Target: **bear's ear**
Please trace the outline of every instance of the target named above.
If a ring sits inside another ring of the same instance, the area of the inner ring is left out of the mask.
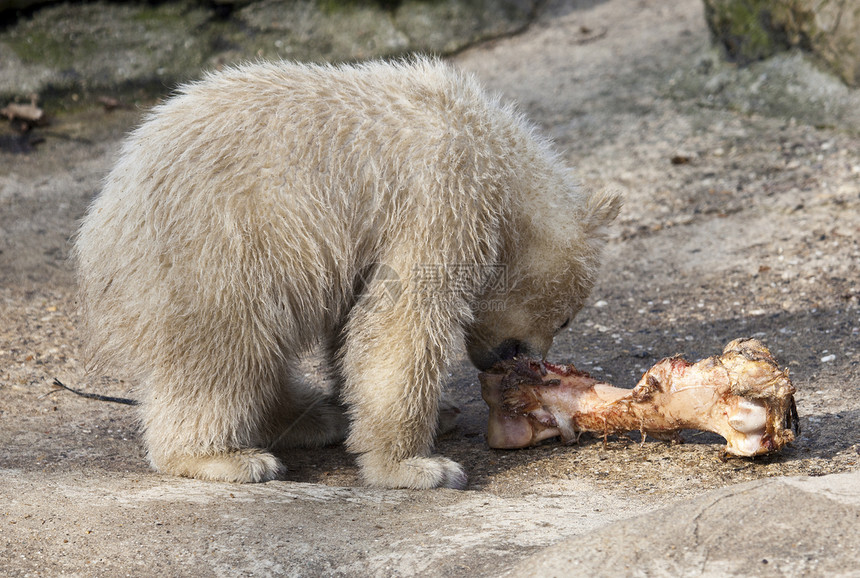
[[[618,216],[623,201],[618,193],[602,190],[593,192],[589,197],[586,206],[586,212],[585,227],[588,234],[593,235],[605,235],[605,228]]]

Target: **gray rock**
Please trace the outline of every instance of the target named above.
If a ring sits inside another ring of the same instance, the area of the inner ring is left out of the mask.
[[[383,2],[329,2],[322,0],[263,0],[255,2],[220,2],[221,6],[184,0],[157,4],[100,2],[46,6],[0,33],[0,100],[28,98],[32,92],[46,97],[79,93],[117,96],[140,90],[150,95],[165,93],[179,83],[200,77],[201,71],[247,60],[281,58],[305,61],[351,61],[381,57],[394,57],[414,52],[448,54],[489,38],[513,33],[525,28],[534,16],[538,0],[446,0],[434,1],[406,0],[389,7]]]
[[[729,58],[743,64],[763,59],[796,46],[810,52],[849,85],[860,86],[860,3],[833,0],[704,0],[706,18],[713,37],[723,46]]]
[[[62,4],[44,8],[0,34],[0,60],[8,64],[0,75],[0,95],[6,99],[32,93],[115,92],[132,87],[164,87],[192,78],[207,62],[210,51],[210,36],[199,31],[210,21],[210,13],[203,8],[179,3],[167,3],[151,7],[143,5],[96,2],[84,4]]]
[[[695,101],[699,106],[707,108],[727,108],[747,114],[757,114],[777,118],[792,119],[809,125],[836,127],[854,134],[860,133],[860,95],[831,74],[817,67],[809,55],[799,50],[780,53],[770,58],[741,67],[725,62],[716,50],[708,50],[678,69],[666,86],[667,93],[679,101]]]
[[[574,538],[551,547],[519,563],[512,574],[518,576],[616,575],[621,576],[712,576],[745,575],[766,576],[843,575],[847,568],[860,568],[860,534],[857,530],[860,513],[860,471],[817,478],[803,477],[762,480],[716,490],[686,503],[606,526],[591,534]],[[822,554],[835,548],[841,553],[838,560]]]

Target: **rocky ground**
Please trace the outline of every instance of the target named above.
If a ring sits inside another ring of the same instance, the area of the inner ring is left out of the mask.
[[[451,368],[449,391],[462,409],[459,428],[438,440],[437,451],[465,464],[471,478],[467,491],[373,491],[359,486],[353,458],[339,447],[290,455],[285,480],[250,486],[207,483],[156,475],[145,464],[132,408],[78,398],[50,387],[54,377],[92,392],[127,396],[132,386],[116,376],[86,376],[81,358],[68,239],[118,151],[121,136],[136,123],[147,103],[111,110],[85,102],[37,130],[33,153],[17,155],[13,133],[0,134],[0,362],[0,568],[7,575],[261,575],[482,575],[616,571],[631,574],[855,575],[860,564],[860,484],[857,428],[860,414],[860,96],[814,68],[801,54],[788,54],[741,70],[722,63],[710,46],[699,1],[610,0],[603,2],[547,2],[526,31],[462,51],[450,59],[519,107],[552,136],[588,187],[608,187],[624,193],[625,205],[609,244],[602,276],[587,306],[549,355],[620,385],[632,386],[651,363],[679,352],[692,360],[717,353],[733,337],[756,336],[791,370],[803,430],[798,440],[776,457],[719,461],[719,437],[689,434],[683,446],[651,441],[641,445],[622,437],[512,451],[488,450],[484,438],[486,414],[474,371],[463,358]]]

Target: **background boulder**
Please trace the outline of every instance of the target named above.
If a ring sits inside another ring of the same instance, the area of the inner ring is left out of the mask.
[[[121,3],[103,1],[22,6],[20,2],[0,2],[0,17],[6,26],[0,26],[0,101],[28,99],[35,93],[44,100],[67,95],[153,96],[167,92],[180,83],[199,78],[202,70],[210,70],[238,62],[260,59],[339,62],[402,56],[411,53],[450,55],[478,42],[519,32],[536,16],[538,0],[355,0],[344,2],[325,0],[277,0],[200,2],[193,0]]]
[[[706,20],[714,39],[725,48],[725,52],[730,59],[743,64],[766,58],[782,51],[797,47],[812,54],[851,86],[860,86],[860,2],[840,0],[704,0]]]

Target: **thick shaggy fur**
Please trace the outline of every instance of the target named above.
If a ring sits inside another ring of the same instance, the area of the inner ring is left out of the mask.
[[[85,217],[75,245],[85,326],[96,365],[115,364],[138,381],[144,439],[151,462],[159,471],[204,479],[246,482],[273,479],[284,467],[271,448],[335,442],[344,435],[346,423],[339,400],[323,400],[296,375],[297,356],[322,343],[329,352],[349,421],[348,448],[357,454],[367,484],[391,487],[463,487],[466,478],[458,463],[431,454],[445,366],[464,340],[474,362],[482,367],[512,353],[545,354],[560,326],[580,308],[593,282],[606,226],[619,210],[615,196],[584,194],[549,147],[518,114],[484,93],[475,80],[431,59],[408,62],[334,67],[282,63],[252,64],[209,75],[157,107],[125,143],[119,160]]]

